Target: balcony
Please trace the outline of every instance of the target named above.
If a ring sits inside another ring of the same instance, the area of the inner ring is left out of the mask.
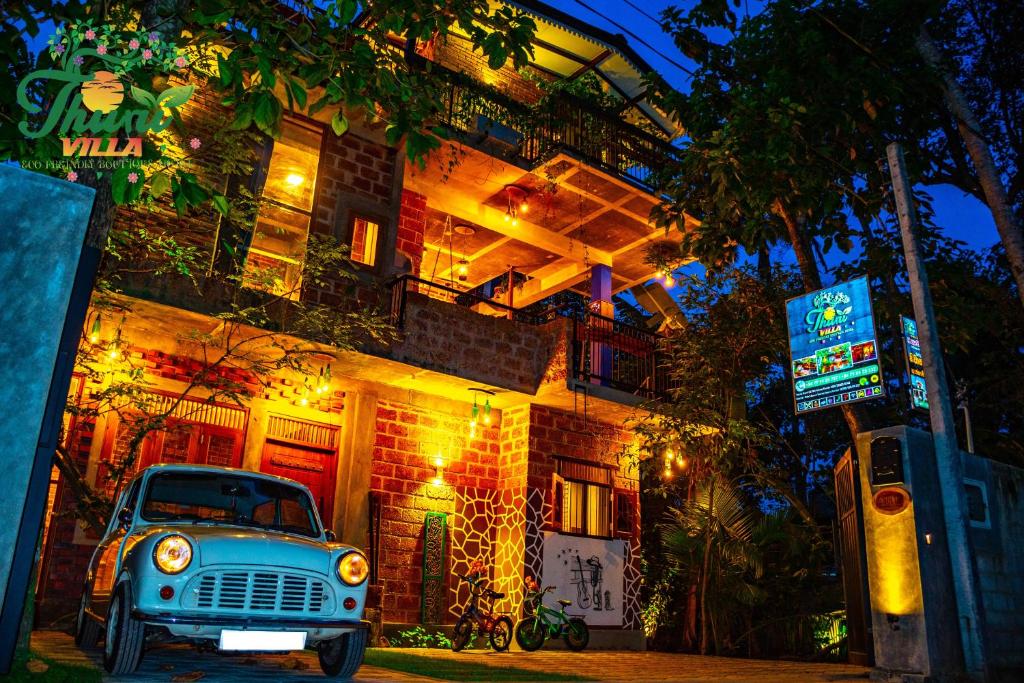
[[[664,140],[624,121],[611,112],[599,110],[578,99],[563,95],[534,107],[512,100],[495,89],[434,65],[434,71],[441,70],[449,84],[441,100],[440,123],[498,155],[517,160],[530,170],[561,152],[650,191],[656,187],[656,173],[675,159],[679,151]]]
[[[497,387],[536,396],[544,388],[609,388],[620,394],[605,392],[606,397],[623,403],[666,398],[672,386],[661,350],[662,336],[619,321],[593,314],[574,315],[563,309],[536,311],[510,307],[486,298],[411,276],[403,276],[391,281],[392,320],[404,338],[387,353],[390,359]]]

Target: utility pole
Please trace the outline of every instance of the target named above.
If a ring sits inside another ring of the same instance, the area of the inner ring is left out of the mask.
[[[982,607],[978,587],[978,578],[972,551],[966,514],[966,499],[963,481],[963,466],[957,441],[952,406],[943,366],[943,357],[922,252],[914,232],[917,218],[900,144],[895,142],[888,145],[887,153],[905,255],[914,310],[917,322],[927,388],[935,456],[943,508],[965,664],[968,674],[987,681],[987,664]]]

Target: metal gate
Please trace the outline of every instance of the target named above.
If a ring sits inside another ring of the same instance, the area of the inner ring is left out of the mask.
[[[870,666],[874,664],[873,639],[870,621],[870,603],[866,569],[866,558],[864,545],[863,522],[857,461],[854,455],[854,449],[848,449],[834,469],[837,514],[839,525],[839,536],[837,547],[840,557],[847,614],[848,644],[849,663]]]

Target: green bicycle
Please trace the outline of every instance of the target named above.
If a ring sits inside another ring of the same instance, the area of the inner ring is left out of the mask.
[[[548,586],[541,591],[532,577],[527,577],[527,594],[523,605],[527,615],[517,625],[515,631],[516,641],[523,650],[530,651],[538,650],[544,643],[547,638],[555,638],[561,636],[569,650],[580,651],[586,648],[589,641],[589,632],[586,622],[581,618],[567,615],[565,609],[572,604],[572,600],[558,599],[561,610],[550,609],[542,603],[543,596],[554,590],[555,586]]]

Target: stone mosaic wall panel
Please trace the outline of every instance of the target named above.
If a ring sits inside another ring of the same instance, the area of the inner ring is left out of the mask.
[[[446,574],[445,551],[447,530],[446,515],[442,513],[428,512],[424,520],[424,542],[422,611],[421,620],[423,624],[437,624],[443,622],[445,613],[445,587]]]

